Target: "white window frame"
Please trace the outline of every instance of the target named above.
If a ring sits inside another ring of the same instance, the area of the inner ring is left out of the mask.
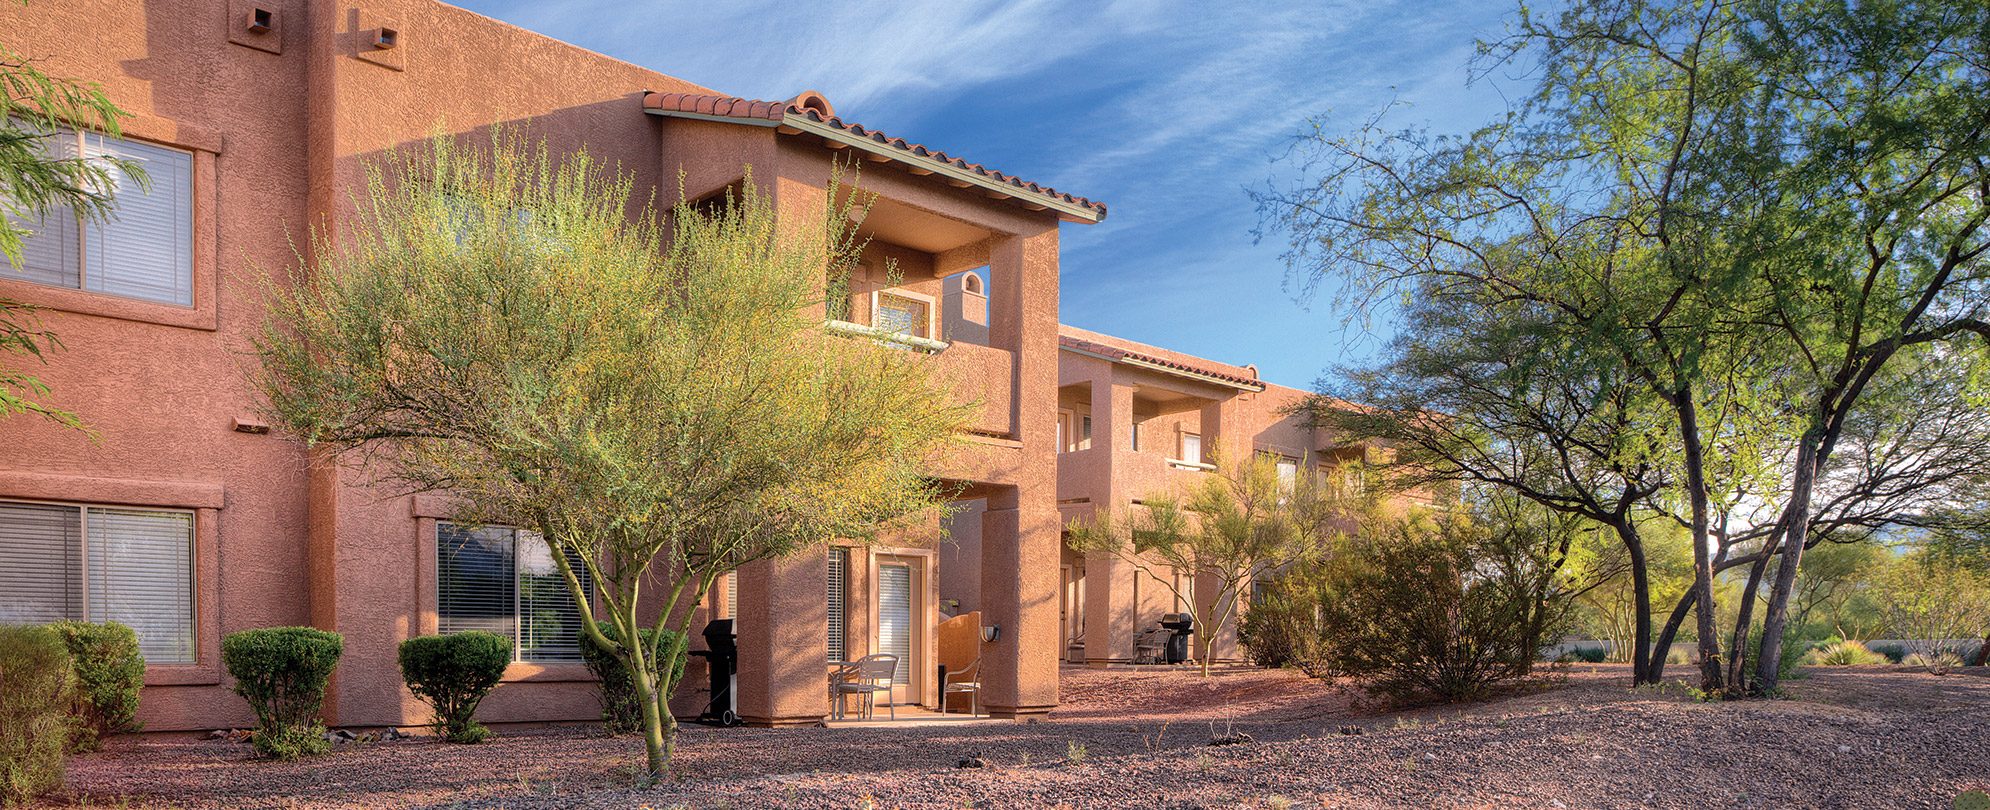
[[[199,518],[196,509],[5,498],[0,498],[0,504],[16,504],[78,509],[78,525],[79,581],[69,585],[81,591],[79,620],[89,622],[115,620],[92,616],[89,588],[92,580],[90,570],[90,511],[97,510],[182,514],[187,516],[188,567],[186,572],[188,636],[186,640],[188,657],[182,660],[147,659],[147,666],[180,666],[200,664],[199,654],[200,640],[199,565]]]
[[[908,337],[926,340],[938,340],[937,318],[938,306],[934,297],[902,288],[892,288],[872,291],[870,303],[870,326],[880,330],[887,329],[880,321],[881,305],[885,297],[895,297],[920,303],[924,308],[926,321],[922,334],[908,334],[901,332],[891,332]]]
[[[76,220],[75,244],[76,284],[72,285],[29,278],[9,262],[0,259],[0,278],[56,289],[73,290],[94,295],[184,309],[194,309],[197,305],[195,270],[199,251],[196,238],[198,195],[195,185],[199,171],[196,150],[150,141],[127,138],[113,139],[103,133],[63,126],[57,128],[58,141],[72,139],[76,154],[87,159],[103,156],[109,151],[102,144],[112,140],[185,156],[185,174],[175,178],[184,195],[184,210],[177,213],[184,222],[185,253],[177,257],[174,279],[176,286],[185,293],[185,302],[91,288],[90,249],[93,225],[72,209],[60,206],[48,212],[45,218],[67,214]],[[115,201],[120,187],[137,182],[114,168],[111,172],[112,197]],[[38,234],[23,239],[24,247],[43,237]],[[148,169],[148,180],[156,185],[160,178],[152,175],[155,169]],[[117,216],[114,208],[107,217],[115,222]],[[28,223],[17,221],[15,225],[33,227]],[[93,136],[98,146],[90,146]]]

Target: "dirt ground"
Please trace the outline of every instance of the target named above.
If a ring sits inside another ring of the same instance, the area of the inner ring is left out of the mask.
[[[1065,670],[1061,708],[1048,721],[919,727],[755,730],[688,727],[680,739],[677,781],[647,790],[634,789],[641,742],[577,727],[506,732],[487,744],[460,747],[425,740],[347,744],[332,754],[296,763],[259,761],[245,743],[114,740],[103,753],[71,757],[66,791],[52,806],[339,808],[908,808],[1509,808],[1948,808],[1956,792],[1990,786],[1990,668],[1959,669],[1940,676],[1900,667],[1818,668],[1788,684],[1789,699],[1732,703],[1695,703],[1683,687],[1630,689],[1627,666],[1578,664],[1550,685],[1478,704],[1393,712],[1362,704],[1359,693],[1282,672],[1236,669],[1205,680],[1186,670]],[[1214,747],[1212,739],[1242,733],[1252,742]],[[979,756],[987,768],[956,769],[960,759]]]

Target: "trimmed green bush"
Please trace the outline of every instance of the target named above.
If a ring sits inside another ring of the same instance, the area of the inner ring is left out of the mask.
[[[1587,648],[1579,647],[1571,649],[1559,655],[1556,661],[1562,663],[1602,663],[1608,658],[1608,650],[1602,647]]]
[[[585,664],[597,680],[605,730],[614,735],[637,732],[642,730],[642,707],[633,676],[619,659],[596,643],[591,635],[583,633],[580,638],[580,648]],[[667,683],[655,685],[658,691],[667,694],[672,686],[684,677],[686,644],[683,635],[667,630],[641,629],[639,634],[656,660],[672,660]],[[610,621],[599,621],[596,625],[604,636],[619,643],[623,638]]]
[[[1813,649],[1803,655],[1800,663],[1804,666],[1845,666],[1887,664],[1891,662],[1885,655],[1869,651],[1859,641],[1842,641]]]
[[[65,752],[72,738],[75,719],[70,713],[74,692],[74,673],[70,657],[60,637],[48,628],[28,626],[0,626],[0,805],[22,804],[62,785]]]
[[[325,751],[324,728],[318,717],[328,679],[342,654],[342,635],[305,627],[281,627],[249,630],[229,634],[223,641],[223,662],[236,681],[234,691],[249,701],[258,718],[251,740],[257,750],[270,757],[288,760]]]
[[[117,622],[96,623],[75,621],[59,621],[46,626],[62,640],[71,656],[76,680],[76,692],[72,710],[78,721],[72,751],[98,751],[103,736],[139,731],[143,724],[135,719],[146,666],[135,631],[128,626]]]
[[[421,636],[403,641],[399,647],[398,657],[401,673],[410,690],[434,709],[435,718],[430,726],[447,741],[466,744],[480,742],[489,736],[488,729],[474,720],[474,714],[481,701],[499,682],[511,658],[511,641],[506,637],[483,631],[471,631],[457,634]]]

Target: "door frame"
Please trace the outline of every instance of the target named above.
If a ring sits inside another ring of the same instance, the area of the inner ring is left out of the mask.
[[[909,684],[895,686],[892,701],[901,705],[937,706],[937,641],[935,632],[937,621],[937,586],[933,571],[935,552],[927,549],[887,548],[875,550],[870,557],[869,593],[870,621],[868,647],[872,653],[881,653],[881,568],[886,565],[906,565],[912,569],[912,637],[909,644],[912,660],[899,662],[907,669]]]

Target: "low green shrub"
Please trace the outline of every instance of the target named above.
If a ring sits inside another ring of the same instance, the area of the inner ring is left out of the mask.
[[[1835,643],[1812,649],[1804,654],[1800,663],[1804,666],[1845,666],[1890,664],[1887,656],[1867,650],[1859,641],[1840,641]]]
[[[324,752],[327,746],[318,716],[328,679],[342,654],[342,635],[305,627],[280,627],[240,631],[228,635],[223,642],[223,662],[236,681],[234,692],[248,700],[257,716],[257,724],[251,739],[256,749],[267,756],[286,760]]]
[[[1608,658],[1608,650],[1602,647],[1588,648],[1571,648],[1557,657],[1556,662],[1561,663],[1602,663]]]
[[[48,628],[32,626],[0,626],[0,806],[28,802],[62,784],[64,756],[72,738],[75,719],[71,714],[75,677],[70,657],[60,637]]]
[[[446,740],[459,743],[477,743],[489,737],[488,729],[475,721],[474,714],[481,701],[498,683],[511,659],[511,642],[509,638],[488,632],[473,631],[458,634],[422,636],[401,642],[398,657],[401,673],[410,690],[434,709],[435,718],[430,726]]]
[[[58,621],[47,626],[64,642],[71,657],[75,672],[76,688],[73,710],[78,722],[72,751],[98,751],[103,736],[139,731],[143,724],[135,719],[145,670],[145,664],[135,631],[127,625],[115,622],[96,623],[75,621]]]
[[[1902,645],[1895,643],[1890,644],[1868,645],[1869,651],[1885,656],[1892,663],[1897,664],[1902,663],[1907,654]]]
[[[1693,663],[1693,654],[1687,650],[1678,648],[1670,648],[1667,653],[1664,660],[1667,665],[1688,665]]]
[[[591,635],[583,633],[580,638],[580,648],[585,664],[596,679],[603,710],[603,722],[608,733],[616,735],[640,731],[642,727],[642,707],[633,676],[619,659],[596,643]],[[658,691],[666,694],[684,675],[687,644],[681,634],[667,630],[641,629],[638,634],[648,646],[652,660],[672,661],[666,683],[654,685]],[[611,621],[600,621],[595,625],[606,638],[621,643],[622,637]]]

